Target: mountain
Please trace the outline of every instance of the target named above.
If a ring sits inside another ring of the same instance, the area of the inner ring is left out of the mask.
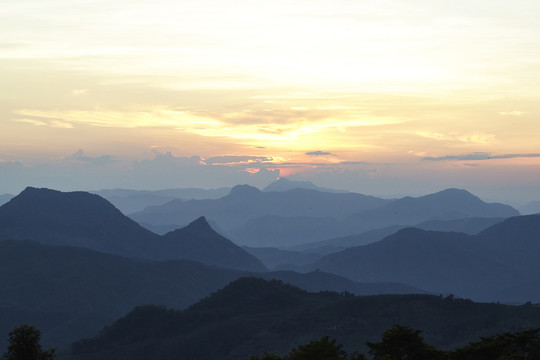
[[[308,268],[342,275],[359,282],[373,281],[378,282],[392,281],[406,283],[436,293],[452,293],[477,300],[488,301],[540,302],[540,297],[531,298],[519,297],[506,290],[526,287],[540,278],[540,266],[538,260],[540,256],[540,215],[531,215],[511,218],[490,227],[476,235],[468,235],[461,233],[427,231],[414,228],[406,228],[378,242],[348,249],[324,257]]]
[[[205,225],[204,217],[194,221],[185,228],[163,236],[152,233],[124,215],[110,203],[99,196],[85,192],[62,192],[46,189],[27,188],[9,202],[0,207],[0,240],[25,239],[37,241],[45,244],[78,246],[113,254],[158,260],[182,259],[199,261],[212,265],[252,271],[265,271],[264,266],[254,257]]]
[[[442,220],[449,220],[474,217],[493,218],[505,218],[520,215],[518,211],[507,205],[496,203],[486,203],[465,190],[455,189],[447,189],[436,193],[416,198],[408,197],[396,200],[377,209],[369,210],[352,215],[346,219],[345,223],[348,228],[366,231],[393,225],[412,225],[427,221]]]
[[[388,227],[367,231],[359,234],[346,236],[320,241],[293,246],[289,249],[294,250],[312,252],[319,254],[325,255],[343,250],[347,248],[370,244],[381,240],[388,236],[393,234],[402,229],[411,226],[403,225],[393,225]],[[481,218],[475,217],[470,218],[447,220],[436,220],[428,221],[413,225],[416,228],[425,230],[451,232],[459,232],[471,235],[479,233],[485,229],[504,220],[504,218]]]
[[[426,222],[432,222],[431,228],[444,227],[461,231],[481,231],[483,225],[480,220],[461,220],[462,224],[451,224],[447,222],[470,218],[504,218],[519,215],[517,211],[509,206],[501,204],[488,204],[464,190],[450,189],[417,198],[408,197],[396,200],[386,200],[353,193],[335,194],[303,189],[297,189],[281,192],[261,192],[256,188],[245,185],[233,187],[229,196],[213,200],[172,201],[163,205],[149,208],[130,216],[149,229],[169,229],[178,224],[184,224],[199,216],[204,215],[218,227],[222,233],[236,243],[253,247],[290,247],[302,244],[359,234],[372,230],[393,226],[410,226]]]
[[[59,359],[153,359],[160,360],[177,359],[222,360],[245,359],[252,355],[275,351],[282,354],[301,344],[326,336],[336,340],[348,353],[357,350],[366,353],[365,341],[378,341],[383,331],[396,324],[422,329],[426,342],[440,348],[449,349],[464,345],[483,336],[488,336],[505,331],[518,331],[540,326],[540,309],[532,306],[511,307],[498,304],[481,304],[466,300],[428,295],[386,295],[359,297],[331,292],[310,293],[277,281],[266,281],[255,278],[241,278],[183,311],[175,311],[153,306],[140,307],[101,331],[96,337],[80,341],[73,345],[71,354],[66,354]]]
[[[287,250],[269,247],[251,247],[243,246],[242,248],[257,258],[269,269],[296,269],[313,263],[323,256],[315,253]]]
[[[180,188],[182,189],[146,190],[112,189],[108,190],[102,190],[91,192],[106,199],[125,214],[130,214],[142,210],[148,206],[154,206],[163,204],[174,199],[181,199],[185,200],[194,199],[213,199],[222,197],[226,195],[230,192],[230,188],[207,189],[191,188]]]
[[[265,268],[257,258],[251,255],[243,249],[213,230],[204,217],[200,217],[186,227],[169,232],[161,237],[161,241],[165,243],[164,246],[177,253],[182,254],[182,258],[198,261],[210,265],[232,268],[238,268],[238,264],[242,264],[242,269],[256,271],[262,271],[266,270]]]
[[[317,186],[312,183],[308,181],[298,181],[290,180],[284,177],[280,177],[278,180],[270,184],[261,191],[268,192],[280,192],[292,190],[299,188],[303,189],[334,193],[347,193],[347,191],[331,189]]]
[[[271,215],[267,215],[248,220],[245,224],[226,231],[226,235],[240,245],[255,247],[290,247],[308,242],[326,240],[343,234],[344,230],[342,222],[332,217],[311,217],[301,216],[287,217]]]
[[[231,190],[230,194],[219,199],[195,200],[184,201],[180,200],[174,200],[160,206],[149,207],[142,211],[131,215],[132,219],[142,224],[163,225],[177,224],[181,225],[186,224],[203,215],[210,221],[213,221],[224,231],[243,225],[248,221],[263,216],[294,217],[298,216],[323,218],[330,217],[339,219],[364,210],[376,208],[386,204],[389,200],[353,193],[329,193],[312,190],[296,189],[283,192],[262,192],[256,188],[246,185],[238,185]]]
[[[0,321],[0,333],[5,334],[22,323],[30,323],[42,330],[44,342],[49,346],[64,347],[75,340],[93,335],[104,326],[138,306],[149,304],[159,304],[179,309],[185,308],[239,277],[256,274],[242,271],[212,267],[193,261],[177,260],[161,262],[121,257],[117,255],[106,254],[87,249],[67,246],[51,246],[24,240],[0,241]],[[279,279],[313,291],[329,290],[346,291],[357,294],[402,293],[420,293],[424,291],[401,284],[360,284],[336,275],[319,272],[304,274],[289,272],[263,273],[267,279]]]

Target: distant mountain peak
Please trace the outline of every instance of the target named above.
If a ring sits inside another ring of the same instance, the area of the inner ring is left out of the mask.
[[[468,191],[464,189],[452,188],[448,188],[433,194],[431,194],[431,196],[448,196],[466,198],[466,197],[471,198],[478,199],[478,197],[477,197]]]
[[[338,193],[346,193],[347,191],[338,190],[321,187],[318,186],[309,181],[301,181],[291,180],[285,177],[280,177],[277,181],[273,182],[263,189],[263,192],[282,192],[297,189],[301,189],[314,190],[323,192]]]
[[[247,196],[254,195],[262,193],[261,192],[258,188],[245,184],[243,185],[237,185],[232,188],[230,193],[229,196]]]
[[[201,231],[206,231],[210,230],[213,231],[213,230],[207,221],[205,217],[206,216],[200,216],[200,217],[190,223],[186,228],[188,228],[192,230]]]

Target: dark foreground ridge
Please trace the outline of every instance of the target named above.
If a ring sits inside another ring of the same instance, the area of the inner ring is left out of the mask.
[[[293,348],[310,340],[328,336],[337,340],[348,351],[359,350],[366,354],[365,341],[376,342],[384,331],[396,324],[424,330],[423,334],[427,343],[442,349],[452,349],[487,336],[508,331],[519,331],[540,326],[540,309],[530,305],[516,307],[498,304],[485,304],[449,297],[426,295],[386,295],[355,297],[350,294],[329,292],[310,293],[275,280],[269,281],[251,277],[237,280],[182,312],[155,306],[140,307],[103,330],[95,338],[79,341],[73,345],[72,354],[64,354],[63,359],[164,359],[236,360],[269,351],[285,354]]]

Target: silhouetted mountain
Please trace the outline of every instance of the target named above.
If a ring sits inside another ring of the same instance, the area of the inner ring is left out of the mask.
[[[184,308],[241,276],[245,276],[251,273],[206,266],[197,262],[180,260],[160,262],[128,258],[96,252],[88,249],[63,246],[50,246],[23,240],[0,241],[0,321],[0,333],[6,334],[21,323],[35,324],[43,333],[44,343],[61,347],[82,337],[88,337],[115,319],[125,314],[136,306],[147,304],[160,304],[176,308]],[[327,290],[346,291],[357,294],[402,293],[418,293],[423,291],[401,284],[359,284],[336,275],[319,272],[308,274],[298,274],[290,272],[263,273],[266,278],[280,279],[313,291]],[[200,221],[190,228],[205,227],[204,222]]]
[[[277,248],[267,247],[249,247],[243,246],[242,248],[259,259],[268,269],[291,269],[293,270],[313,263],[323,256],[315,253],[303,252],[299,251],[283,250]]]
[[[175,200],[161,206],[147,208],[143,211],[132,215],[132,218],[151,229],[169,229],[176,224],[184,224],[197,217],[203,215],[214,221],[224,234],[236,243],[249,246],[270,247],[286,247],[363,233],[367,231],[396,225],[410,226],[429,221],[448,222],[440,225],[432,224],[430,228],[434,228],[446,226],[450,229],[469,232],[481,229],[480,220],[450,225],[448,221],[474,217],[491,218],[504,218],[520,214],[514,209],[504,204],[487,204],[465,190],[450,189],[418,198],[405,198],[397,200],[385,200],[352,193],[333,194],[303,189],[298,189],[282,192],[262,192],[255,188],[244,184],[233,188],[228,196],[215,200],[185,201]]]
[[[473,217],[469,218],[463,218],[448,220],[436,220],[428,221],[415,225],[415,227],[425,230],[452,232],[459,232],[471,235],[475,235],[488,228],[505,220],[505,218],[499,217],[483,218],[485,217]]]
[[[265,271],[264,266],[257,259],[212,230],[202,218],[182,229],[162,237],[147,230],[126,216],[100,196],[83,192],[73,192],[67,193],[45,189],[28,188],[9,202],[0,207],[0,239],[27,239],[46,244],[78,246],[113,254],[159,260],[180,259],[194,260],[213,265],[253,271]]]
[[[312,183],[308,181],[298,181],[290,180],[284,177],[280,177],[277,181],[273,182],[263,189],[264,192],[280,192],[292,190],[299,188],[303,189],[334,193],[347,193],[347,191],[326,188],[317,186]]]
[[[345,222],[347,227],[364,231],[394,225],[412,225],[427,221],[442,220],[449,220],[474,217],[493,218],[505,218],[519,215],[518,211],[507,205],[495,203],[489,204],[484,202],[477,197],[464,190],[454,189],[448,189],[440,192],[416,198],[408,197],[396,200],[380,208],[362,212],[351,216]]]
[[[478,300],[502,301],[539,302],[540,298],[519,298],[515,296],[500,298],[502,294],[509,293],[504,289],[524,287],[540,278],[540,265],[538,261],[540,254],[540,215],[531,215],[511,218],[495,225],[474,236],[458,233],[433,232],[412,228],[406,228],[376,243],[347,249],[337,253],[325,256],[310,267],[341,275],[360,282],[373,281],[393,281],[405,283],[436,293],[452,293]]]
[[[350,247],[365,245],[381,240],[388,236],[393,234],[402,229],[411,226],[403,225],[394,225],[388,227],[367,231],[360,234],[303,244],[291,247],[291,249],[301,251],[310,251],[319,254],[326,255],[340,251]],[[470,218],[450,220],[436,220],[424,222],[414,225],[414,227],[425,230],[451,232],[460,232],[472,235],[479,233],[485,229],[504,220],[504,218]]]
[[[341,222],[333,217],[326,217],[322,218],[314,217],[286,217],[270,215],[259,217],[248,221],[244,224],[235,228],[226,231],[226,235],[237,243],[243,245],[255,247],[263,247],[267,246],[276,247],[289,247],[305,243],[311,241],[323,240],[343,234],[344,230]]]
[[[73,355],[63,359],[149,359],[164,360],[173,359],[226,360],[241,359],[267,351],[288,352],[291,348],[326,335],[336,339],[348,352],[359,349],[365,352],[365,341],[377,341],[381,333],[396,323],[422,330],[426,342],[445,349],[463,345],[482,336],[487,336],[506,331],[522,330],[540,326],[540,309],[532,306],[512,307],[495,304],[479,304],[466,300],[427,295],[390,295],[359,297],[329,292],[309,293],[285,284],[253,278],[244,278],[235,281],[216,293],[183,311],[175,311],[157,307],[140,307],[103,330],[94,338],[77,342],[73,347]]]
[[[327,255],[341,251],[347,248],[370,244],[381,240],[388,236],[393,234],[407,226],[401,226],[395,225],[368,231],[359,234],[346,236],[325,240],[306,243],[290,247],[289,249],[307,252],[314,252],[321,255]]]
[[[14,197],[13,195],[9,194],[3,194],[1,195],[0,196],[0,206],[6,203]]]
[[[240,263],[243,269],[255,271],[262,271],[266,270],[260,261],[255,257],[251,255],[247,256],[249,253],[213,230],[203,216],[196,220],[186,227],[168,233],[162,236],[162,240],[171,250],[182,254],[183,258],[202,262],[206,264],[231,268],[237,268]]]
[[[225,232],[258,217],[267,216],[296,217],[294,216],[326,218],[325,217],[343,218],[359,211],[376,208],[388,203],[388,200],[352,193],[335,194],[303,189],[298,189],[282,192],[262,192],[256,188],[246,185],[238,185],[231,190],[230,194],[222,198],[214,200],[192,200],[188,201],[174,200],[161,206],[149,207],[142,211],[131,215],[133,219],[141,223],[156,225],[185,224],[203,215],[215,222]]]
[[[139,190],[119,189],[103,190],[92,192],[106,199],[125,214],[130,214],[142,210],[148,206],[162,205],[169,201],[176,199],[188,200],[193,199],[214,199],[222,197],[226,195],[230,192],[230,188],[207,189],[191,188],[183,188],[179,189],[149,190]]]
[[[22,240],[0,242],[0,333],[6,334],[15,326],[25,323],[34,324],[42,330],[45,342],[50,345],[64,346],[79,338],[89,336],[120,316],[125,314],[136,306],[146,304],[162,304],[177,308],[184,308],[245,273],[237,271],[211,268],[197,262],[181,261],[159,262],[136,260],[74,247],[50,246]]]

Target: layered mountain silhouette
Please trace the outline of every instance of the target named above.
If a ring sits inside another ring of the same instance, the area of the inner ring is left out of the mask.
[[[341,243],[351,246],[364,244],[379,240],[396,231],[401,227],[412,226],[433,230],[448,231],[458,231],[470,233],[478,232],[489,226],[507,217],[519,215],[517,211],[509,206],[501,204],[487,204],[465,190],[449,189],[437,193],[417,198],[405,198],[389,202],[385,205],[355,213],[345,218],[297,216],[293,217],[279,216],[262,216],[248,221],[244,224],[226,231],[227,236],[237,243],[249,246],[262,246],[289,247],[301,245],[309,242],[326,241],[325,247],[331,244],[339,248]],[[357,239],[349,239],[345,242],[328,240],[343,237],[349,237],[354,235]],[[327,247],[325,251],[332,251],[332,247]],[[378,230],[369,234],[365,232]]]
[[[94,193],[104,198],[110,202],[121,211],[125,214],[128,214],[140,211],[149,206],[161,205],[169,201],[176,199],[190,200],[191,199],[210,199],[223,197],[230,192],[230,188],[207,189],[193,188],[180,188],[178,189],[147,190],[113,189],[94,191]]]
[[[326,336],[335,339],[348,352],[355,350],[367,352],[363,345],[366,341],[377,342],[383,331],[396,324],[424,330],[422,335],[428,343],[440,348],[450,349],[478,340],[480,336],[488,336],[507,331],[518,331],[540,326],[540,309],[536,307],[512,307],[496,304],[480,304],[465,300],[428,295],[387,295],[360,297],[328,292],[310,293],[277,281],[266,281],[255,278],[241,278],[183,311],[175,311],[153,306],[140,307],[101,331],[96,337],[75,343],[70,354],[64,359],[154,359],[159,360],[178,359],[223,360],[246,359],[253,355],[276,351],[282,354],[301,344]]]
[[[297,216],[312,217],[327,217],[342,218],[359,211],[375,208],[386,204],[388,200],[360,194],[350,193],[329,193],[299,188],[282,192],[262,192],[254,187],[246,185],[238,185],[231,190],[230,194],[219,199],[195,200],[188,201],[174,200],[161,206],[149,207],[140,212],[130,215],[133,219],[142,224],[161,225],[186,224],[203,215],[216,223],[219,228],[226,232],[230,229],[244,224],[248,221],[263,216],[270,216],[293,217]]]
[[[292,190],[299,188],[301,189],[314,190],[323,192],[338,193],[347,193],[347,191],[332,189],[328,188],[320,187],[308,181],[299,181],[291,180],[285,177],[280,177],[278,180],[270,184],[263,189],[263,191],[268,192],[280,192]]]
[[[446,230],[444,222],[469,218],[504,218],[519,215],[518,211],[504,204],[488,204],[464,190],[448,189],[437,193],[416,198],[408,197],[396,200],[387,200],[354,193],[327,193],[314,190],[297,189],[280,192],[262,192],[253,187],[242,185],[234,187],[229,195],[219,199],[185,201],[175,200],[161,206],[149,207],[130,216],[148,228],[167,230],[179,224],[185,224],[202,214],[215,223],[221,232],[238,244],[249,246],[286,247],[363,233],[367,231],[392,226],[409,226],[431,221],[433,226],[438,222],[442,229]]]
[[[158,260],[183,259],[200,261],[210,265],[254,271],[264,271],[265,268],[260,261],[227,239],[215,232],[206,222],[205,217],[200,217],[184,228],[172,232],[163,236],[156,235],[125,216],[109,202],[99,196],[85,192],[62,192],[46,189],[27,188],[0,208],[0,239],[10,240],[15,239],[33,240],[44,244],[78,246],[112,254]]]
[[[158,304],[179,309],[183,309],[240,277],[255,274],[237,270],[212,267],[197,262],[184,260],[156,261],[129,258],[97,252],[89,249],[65,246],[53,246],[25,240],[0,241],[0,321],[0,333],[6,334],[21,323],[30,323],[42,330],[44,342],[52,346],[66,347],[72,341],[95,334],[101,328],[140,305]],[[261,273],[267,279],[280,279],[312,291],[330,290],[337,291],[346,291],[356,294],[405,293],[418,293],[423,291],[406,285],[386,283],[376,284],[360,284],[336,275],[319,272],[304,274],[289,272]],[[201,221],[197,226],[205,226]]]
[[[380,208],[369,211],[365,211],[351,216],[345,222],[352,227],[362,227],[366,230],[385,227],[392,225],[412,225],[427,221],[460,219],[473,217],[494,218],[505,218],[520,215],[518,211],[507,205],[496,203],[485,203],[477,197],[465,190],[457,189],[447,189],[436,193],[416,198],[408,197],[396,200]]]
[[[306,252],[310,252],[325,255],[343,250],[350,247],[365,245],[379,241],[390,235],[391,235],[402,229],[411,226],[407,225],[394,225],[386,227],[368,231],[358,234],[298,245],[292,247],[289,249]],[[489,227],[494,225],[506,219],[504,218],[484,218],[473,217],[469,218],[448,220],[433,220],[415,224],[414,227],[425,230],[451,232],[459,232],[471,235],[477,234]]]
[[[427,231],[414,228],[403,229],[381,241],[372,244],[346,249],[340,252],[323,257],[310,267],[345,276],[356,281],[393,281],[407,283],[437,293],[452,293],[477,300],[516,302],[540,302],[540,292],[528,291],[529,296],[535,293],[535,297],[527,297],[518,295],[528,293],[522,290],[540,280],[540,215],[530,215],[511,218],[490,227],[476,235],[468,235],[461,233]]]

